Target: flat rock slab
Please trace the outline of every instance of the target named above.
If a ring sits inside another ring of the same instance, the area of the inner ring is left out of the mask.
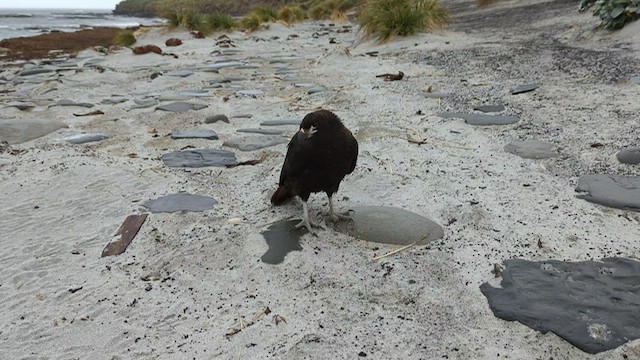
[[[208,107],[208,105],[191,103],[185,102],[173,102],[175,103],[166,104],[156,107],[156,110],[160,110],[172,112],[185,112],[189,110],[200,110]]]
[[[274,126],[289,125],[293,125],[298,126],[301,124],[301,120],[295,119],[284,119],[280,120],[270,120],[264,121],[259,124],[262,126]]]
[[[518,141],[510,143],[504,146],[504,151],[517,155],[523,158],[536,159],[544,159],[558,156],[557,148],[554,144],[546,142],[533,140],[528,140],[524,141]]]
[[[226,115],[222,114],[215,114],[217,115],[208,116],[205,120],[204,122],[207,123],[215,123],[219,121],[221,121],[229,124],[230,123],[229,119]]]
[[[72,106],[89,108],[94,107],[94,104],[88,103],[80,103],[67,99],[63,99],[58,101],[54,104],[50,106]]]
[[[111,137],[109,134],[99,133],[86,133],[82,134],[78,134],[74,135],[64,138],[64,140],[70,143],[75,144],[80,144],[84,143],[95,142],[107,139]]]
[[[480,105],[482,106],[477,106],[473,108],[473,110],[480,111],[485,113],[500,112],[505,110],[505,107],[502,105]]]
[[[535,90],[541,86],[541,84],[537,83],[531,83],[533,84],[528,84],[513,86],[515,87],[510,88],[510,92],[512,95],[529,92]]]
[[[442,227],[429,219],[415,213],[400,208],[376,206],[367,206],[349,208],[349,215],[353,221],[339,221],[336,225],[336,230],[349,235],[363,240],[380,243],[395,244],[393,245],[425,244],[433,240],[442,238],[444,234]]]
[[[468,124],[484,126],[489,125],[505,125],[517,123],[520,119],[514,116],[501,116],[497,115],[477,114],[470,113],[452,112],[443,112],[436,115],[445,118],[461,118],[465,120]]]
[[[171,134],[171,138],[175,140],[176,139],[188,139],[199,138],[213,140],[217,140],[218,136],[216,132],[212,130],[187,130],[185,131],[173,131]]]
[[[261,258],[262,261],[269,264],[278,264],[283,262],[287,254],[292,251],[300,251],[303,249],[300,244],[300,238],[309,231],[304,227],[296,229],[293,227],[300,221],[296,220],[288,220],[270,225],[265,231],[261,233],[269,247],[267,251]]]
[[[238,90],[240,91],[236,91],[236,94],[240,95],[255,96],[260,96],[264,94],[264,91],[260,90]]]
[[[194,71],[188,70],[174,70],[176,71],[171,71],[166,73],[165,75],[169,76],[180,77],[186,77],[190,76],[194,74]]]
[[[551,331],[585,352],[593,354],[612,349],[640,337],[640,266],[640,262],[622,258],[609,258],[601,261],[565,262],[552,260],[539,262],[517,259],[505,260],[506,269],[502,273],[501,288],[495,288],[487,283],[480,285],[481,292],[487,297],[489,305],[495,316],[508,321],[517,321],[533,329],[544,333]]]
[[[0,140],[7,141],[10,145],[18,144],[38,138],[53,132],[59,129],[69,127],[64,123],[58,120],[13,119],[9,120],[0,120]]]
[[[315,86],[313,87],[308,89],[307,93],[310,95],[318,93],[325,92],[326,90],[326,88],[319,86]]]
[[[148,208],[151,213],[163,213],[186,212],[199,212],[211,209],[218,203],[214,198],[206,196],[188,194],[184,193],[177,193],[146,201],[142,205],[147,208]]]
[[[216,167],[222,167],[228,165],[236,165],[237,161],[235,153],[226,150],[206,149],[198,149],[192,150],[178,151],[162,155],[162,159],[165,164],[170,167],[185,167],[192,168],[213,166]]]
[[[623,150],[619,152],[616,156],[619,162],[627,164],[640,164],[640,148],[629,148]]]
[[[135,109],[146,108],[154,106],[160,103],[157,99],[146,99],[144,100],[135,100],[133,101],[137,104],[131,107],[130,110]]]
[[[616,175],[598,174],[591,174],[580,177],[575,191],[584,192],[587,194],[577,195],[577,197],[591,202],[610,207],[615,208],[636,211],[640,211],[640,177],[628,177]]]
[[[237,137],[226,140],[222,145],[228,147],[235,148],[242,151],[253,151],[281,144],[287,143],[289,140],[281,136],[271,135],[264,136],[242,137]]]
[[[19,76],[28,76],[54,72],[58,69],[54,68],[31,68],[33,69],[28,69],[24,70],[19,73]]]
[[[240,129],[236,130],[237,132],[246,133],[252,133],[264,135],[283,135],[285,131],[278,129],[271,129],[251,128],[243,128],[245,129]]]
[[[111,97],[113,98],[108,98],[101,101],[102,104],[111,105],[119,104],[125,102],[129,100],[128,98],[124,97]]]
[[[201,70],[201,71],[210,72],[216,72],[222,68],[233,67],[241,66],[243,64],[238,61],[223,61],[217,63],[205,65]]]

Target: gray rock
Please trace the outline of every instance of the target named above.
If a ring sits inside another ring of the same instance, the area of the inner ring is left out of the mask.
[[[101,101],[102,104],[113,105],[122,103],[128,101],[129,99],[125,97],[111,97],[113,98],[108,98]]]
[[[240,90],[236,91],[236,94],[241,95],[256,96],[260,96],[264,94],[264,91],[255,89],[253,90]]]
[[[132,106],[129,110],[152,107],[160,103],[159,102],[159,101],[155,99],[145,99],[143,100],[135,100],[133,101],[137,104]]]
[[[532,91],[540,87],[542,85],[538,83],[533,83],[531,84],[527,84],[515,86],[510,89],[511,94],[513,95]]]
[[[551,331],[585,352],[593,354],[612,349],[640,337],[640,262],[634,260],[621,258],[610,258],[600,261],[568,262],[552,260],[540,262],[536,262],[519,259],[506,260],[500,288],[495,288],[487,283],[481,284],[480,289],[487,298],[489,305],[495,316],[508,321],[517,321],[533,329],[544,333]]]
[[[300,221],[294,220],[290,220],[273,224],[268,227],[267,230],[261,233],[269,247],[266,253],[261,258],[262,261],[266,263],[275,265],[283,262],[286,255],[292,251],[299,251],[303,250],[300,244],[300,237],[309,231],[304,227],[296,229],[293,227]]]
[[[58,101],[54,104],[50,106],[73,106],[89,108],[94,107],[94,104],[88,103],[78,103],[68,99],[63,99]]]
[[[221,61],[223,62],[219,62],[211,64],[206,65],[200,70],[207,72],[212,72],[210,71],[216,72],[221,69],[229,67],[237,67],[242,65],[243,64],[238,61]]]
[[[557,147],[551,143],[533,140],[528,140],[526,141],[518,141],[510,143],[504,146],[505,151],[519,156],[523,158],[536,159],[543,159],[558,156]]]
[[[85,133],[83,134],[78,134],[66,137],[64,140],[70,143],[75,144],[80,144],[84,143],[95,142],[107,139],[111,137],[109,134],[99,133]]]
[[[187,130],[185,131],[173,131],[171,134],[171,138],[175,140],[176,139],[188,139],[199,138],[211,140],[217,140],[218,136],[216,132],[212,130]]]
[[[619,162],[627,164],[640,164],[640,148],[629,148],[627,149],[621,150],[616,156]]]
[[[294,86],[296,87],[300,87],[308,89],[316,87],[317,85],[313,83],[295,83]]]
[[[164,74],[167,76],[182,77],[186,77],[190,76],[194,74],[194,72],[190,70],[174,70],[176,71],[171,71]]]
[[[215,123],[219,121],[221,121],[229,124],[230,123],[229,119],[226,115],[222,114],[215,114],[217,115],[208,116],[205,120],[204,122],[207,123]]]
[[[12,145],[21,143],[41,137],[62,128],[67,128],[68,126],[64,123],[56,120],[44,119],[18,119],[12,120],[0,120],[0,141],[4,140],[5,141]]]
[[[161,197],[157,199],[149,200],[141,204],[145,207],[148,208],[151,213],[162,213],[185,212],[199,212],[211,209],[218,203],[214,198],[206,196],[188,194],[184,193],[180,193],[176,194],[173,194]]]
[[[585,192],[587,194],[577,195],[577,197],[591,202],[614,208],[637,211],[640,211],[640,177],[628,177],[616,175],[595,174],[581,176],[575,191],[580,192]]]
[[[231,118],[251,118],[254,116],[251,114],[235,114],[237,115],[232,115]]]
[[[324,92],[327,90],[323,87],[319,86],[315,86],[313,87],[308,89],[307,93],[310,95],[318,93]]]
[[[349,208],[349,215],[354,221],[339,221],[336,225],[336,230],[357,238],[374,242],[401,245],[406,245],[414,243],[421,245],[443,237],[444,233],[442,227],[429,219],[415,213],[400,208],[376,206],[365,206],[363,207],[355,207]]]
[[[638,76],[634,76],[630,78],[630,81],[636,84],[636,85],[640,85],[640,75],[636,75]]]
[[[295,119],[280,119],[276,120],[270,120],[264,121],[259,124],[262,126],[275,126],[288,125],[292,125],[299,126],[301,122],[301,120]]]
[[[42,74],[55,72],[57,70],[54,68],[34,68],[32,69],[28,69],[24,70],[19,73],[19,76],[26,76],[37,75]]]
[[[466,113],[452,112],[443,112],[436,115],[445,118],[461,118],[465,120],[468,124],[484,126],[489,125],[502,125],[513,124],[521,120],[517,117],[513,116],[504,116],[481,114]]]
[[[209,106],[206,105],[190,103],[188,102],[173,102],[175,103],[166,104],[156,107],[156,110],[160,110],[172,112],[185,112],[192,109],[195,110],[200,110]]]
[[[283,135],[284,131],[283,130],[275,129],[270,129],[250,128],[246,128],[244,129],[240,129],[236,130],[237,132],[246,133],[254,133],[264,135]]]
[[[280,136],[265,135],[267,136],[241,137],[237,137],[226,140],[222,145],[228,147],[235,148],[242,151],[253,151],[281,144],[288,143],[287,139]]]
[[[480,106],[477,106],[473,108],[474,110],[479,111],[486,113],[499,112],[500,112],[506,109],[503,105],[484,105]]]
[[[35,108],[37,104],[30,102],[24,102],[20,101],[18,102],[12,102],[8,103],[5,107],[14,107],[22,111],[29,111]]]
[[[183,90],[178,93],[181,95],[192,97],[206,97],[211,96],[211,95],[208,90],[198,89],[186,89],[188,90]]]
[[[209,81],[210,85],[221,84],[225,84],[233,82],[240,82],[248,80],[246,78],[236,77],[227,77],[229,78],[216,79]]]
[[[224,150],[208,149],[197,149],[195,150],[189,150],[172,152],[162,155],[162,159],[165,164],[170,167],[185,167],[192,168],[212,166],[217,167],[222,167],[226,165],[237,165],[237,160],[235,154],[232,152]]]
[[[158,97],[159,102],[160,101],[182,101],[189,100],[190,96],[182,94],[178,94],[172,93],[170,94],[163,94]]]

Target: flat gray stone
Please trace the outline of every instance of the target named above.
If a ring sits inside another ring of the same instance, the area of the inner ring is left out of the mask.
[[[185,101],[190,99],[190,96],[182,94],[178,94],[172,93],[170,94],[163,94],[159,96],[158,95],[158,100],[161,101]]]
[[[637,85],[640,85],[640,75],[636,75],[638,76],[634,76],[630,78],[630,81]]]
[[[313,87],[308,89],[307,93],[310,95],[318,93],[325,92],[327,89],[323,87],[319,86],[315,86]]]
[[[133,101],[137,104],[130,107],[130,110],[151,107],[156,105],[159,104],[159,101],[155,99],[151,99],[137,100],[137,99]]]
[[[208,90],[200,89],[186,89],[188,90],[183,90],[178,93],[182,95],[190,97],[206,97],[211,96],[211,95]]]
[[[18,144],[38,138],[53,132],[61,128],[67,128],[68,126],[64,123],[57,120],[41,119],[11,119],[9,120],[0,120],[0,141],[4,140],[5,141],[12,145]]]
[[[221,69],[229,67],[237,67],[242,65],[242,63],[238,61],[224,61],[215,63],[211,64],[208,64],[201,68],[201,71],[209,72],[214,71],[212,72],[216,72]]]
[[[16,101],[18,102],[11,102],[5,105],[5,107],[14,107],[22,111],[29,111],[35,108],[36,104],[32,102]]]
[[[450,112],[443,112],[436,115],[445,118],[461,118],[465,120],[468,124],[475,125],[485,126],[490,125],[505,125],[517,123],[520,119],[514,116],[501,116],[497,115],[477,114],[470,113]]]
[[[557,148],[554,144],[546,142],[533,140],[527,140],[525,141],[518,141],[510,143],[504,146],[504,150],[509,153],[517,155],[523,158],[536,159],[544,159],[558,156]]]
[[[293,227],[300,221],[296,220],[290,220],[273,224],[268,227],[267,230],[261,233],[269,247],[266,253],[262,255],[261,260],[266,263],[275,265],[283,262],[287,254],[292,251],[299,251],[303,250],[300,244],[300,238],[309,231],[304,227],[296,229]]]
[[[209,106],[205,105],[186,102],[173,102],[175,103],[164,104],[156,107],[156,110],[160,110],[172,112],[185,112],[189,110],[200,110]]]
[[[188,194],[184,193],[178,193],[165,196],[159,198],[146,201],[142,204],[144,207],[148,208],[151,213],[163,213],[186,212],[200,212],[211,209],[218,203],[214,198],[206,196]]]
[[[237,160],[235,154],[232,152],[224,150],[208,149],[197,149],[195,150],[189,150],[172,152],[162,155],[162,159],[165,164],[170,167],[185,167],[192,168],[213,166],[216,167],[222,167],[228,165],[237,165]]]
[[[229,124],[230,123],[229,119],[226,115],[222,114],[215,114],[217,115],[208,116],[205,120],[204,122],[207,123],[215,123],[219,121],[221,121]]]
[[[309,89],[317,86],[319,86],[313,83],[295,83],[294,85],[295,87],[299,87]]]
[[[113,98],[108,98],[101,101],[101,104],[112,105],[119,104],[128,101],[129,99],[125,97],[111,97]]]
[[[616,156],[619,162],[627,164],[640,164],[640,148],[629,148],[627,149],[621,150]]]
[[[176,71],[171,71],[164,74],[167,76],[182,77],[186,77],[190,76],[194,74],[194,71],[188,70],[174,70]]]
[[[529,92],[535,90],[541,86],[541,84],[539,83],[531,83],[533,84],[528,84],[518,85],[511,88],[510,87],[510,91],[512,95]]]
[[[503,261],[506,266],[502,273],[501,287],[496,288],[487,283],[481,284],[480,289],[487,298],[489,305],[495,316],[508,321],[517,321],[537,331],[544,333],[551,331],[585,352],[593,354],[612,349],[640,337],[640,266],[640,262],[623,258],[608,258],[601,261],[565,262],[553,260],[537,262],[520,259],[514,259]]]
[[[26,76],[37,75],[42,74],[55,72],[57,70],[54,68],[34,68],[32,69],[28,69],[24,70],[19,73],[19,76]]]
[[[83,134],[78,134],[66,137],[64,140],[70,143],[75,144],[80,144],[84,143],[95,142],[107,139],[111,137],[111,135],[102,133],[85,133]]]
[[[420,245],[443,237],[444,233],[442,227],[429,219],[415,213],[400,208],[376,206],[365,206],[363,207],[349,207],[349,215],[354,221],[339,221],[336,225],[336,230],[360,239],[373,242],[401,245],[415,244]]]
[[[477,106],[473,108],[474,110],[479,111],[486,113],[499,112],[500,112],[506,109],[503,105],[480,105],[482,106]]]
[[[54,104],[50,106],[73,106],[89,108],[94,107],[94,104],[88,103],[78,103],[74,101],[67,99],[63,99],[58,101]]]
[[[255,90],[255,89],[253,90],[240,90],[236,91],[236,94],[242,95],[253,96],[260,96],[264,94],[264,91],[260,90]]]
[[[240,129],[236,130],[237,132],[246,133],[254,133],[264,135],[283,135],[284,131],[283,130],[275,129],[270,129],[250,128],[246,128],[244,129]]]
[[[253,151],[281,144],[288,143],[289,140],[281,136],[266,135],[264,136],[242,137],[237,137],[226,140],[222,145],[228,147],[235,148],[242,151]]]
[[[264,121],[259,124],[262,126],[274,126],[289,125],[293,125],[298,126],[301,124],[301,120],[295,119],[280,119],[276,120],[270,120]]]
[[[173,131],[171,134],[171,138],[175,140],[176,139],[190,139],[199,138],[211,140],[217,140],[218,136],[216,132],[212,130],[186,130],[184,131]]]
[[[584,192],[587,194],[577,195],[577,197],[591,202],[610,207],[615,208],[636,211],[640,211],[640,177],[628,177],[617,175],[595,174],[581,176],[575,191],[580,192]]]

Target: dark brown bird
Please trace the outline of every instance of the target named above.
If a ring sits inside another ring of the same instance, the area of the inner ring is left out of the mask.
[[[313,234],[309,218],[307,201],[311,193],[325,191],[329,200],[329,211],[321,214],[335,222],[340,218],[348,218],[348,216],[336,213],[333,206],[332,197],[337,191],[343,178],[355,169],[358,152],[358,145],[357,141],[336,115],[326,110],[319,110],[305,116],[298,131],[289,142],[286,157],[282,168],[278,187],[271,199],[272,205],[279,205],[296,195],[303,201],[303,219],[295,228],[304,226]]]

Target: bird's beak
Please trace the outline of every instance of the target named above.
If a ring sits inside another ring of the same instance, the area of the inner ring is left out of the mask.
[[[313,136],[317,131],[314,125],[308,129],[301,128],[299,131],[298,136],[303,136],[305,140]]]

